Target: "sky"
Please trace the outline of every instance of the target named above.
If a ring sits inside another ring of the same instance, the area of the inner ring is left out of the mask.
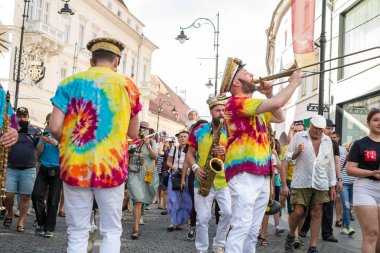
[[[214,29],[210,23],[200,21],[201,27],[197,28],[192,27],[183,31],[190,38],[182,45],[175,39],[180,32],[180,27],[189,27],[197,18],[208,18],[216,27],[217,21],[216,14],[219,13],[219,32],[218,90],[219,90],[227,57],[236,57],[242,59],[247,64],[246,68],[256,76],[266,76],[265,56],[267,43],[266,29],[270,26],[271,18],[279,0],[158,0],[124,0],[131,13],[144,23],[143,34],[160,48],[153,52],[151,74],[156,74],[175,91],[186,90],[186,102],[189,106],[198,110],[201,116],[208,116],[209,112],[206,101],[210,94],[214,94],[214,87],[208,89],[205,85],[210,78],[214,84],[215,68]]]

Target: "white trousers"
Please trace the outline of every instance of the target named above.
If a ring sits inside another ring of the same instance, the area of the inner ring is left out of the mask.
[[[122,233],[121,217],[122,211],[122,203],[124,195],[124,185],[110,188],[90,188],[71,186],[63,183],[65,202],[65,206],[66,222],[68,227],[67,231],[68,237],[68,244],[67,253],[87,253],[87,249],[89,234],[91,227],[91,218],[94,196],[99,207],[100,221],[100,234],[102,237],[102,242],[100,248],[100,253],[119,253],[121,244],[120,237]]]
[[[195,209],[197,213],[196,222],[196,236],[195,243],[197,251],[207,252],[209,245],[208,232],[209,222],[212,217],[212,206],[214,199],[218,202],[219,208],[220,206],[221,216],[217,228],[216,235],[213,240],[213,248],[225,247],[227,233],[228,233],[231,215],[231,198],[230,193],[228,187],[216,191],[211,188],[209,195],[205,197],[198,194],[198,188],[194,188],[194,195]]]
[[[228,183],[230,191],[232,204],[232,208],[231,229],[228,235],[225,251],[227,253],[256,253],[256,246],[257,238],[261,224],[269,199],[270,189],[269,190],[270,185],[269,176],[257,175],[244,172],[233,177]]]

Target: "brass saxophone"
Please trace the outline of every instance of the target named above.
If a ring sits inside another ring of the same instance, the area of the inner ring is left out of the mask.
[[[200,180],[199,182],[199,186],[198,193],[202,196],[204,197],[209,196],[208,195],[213,184],[213,182],[217,173],[223,173],[224,169],[224,163],[221,159],[217,158],[216,159],[216,155],[213,150],[219,143],[222,128],[224,124],[224,119],[220,118],[219,124],[215,134],[214,133],[213,138],[211,146],[205,163],[202,169],[205,173],[205,175],[204,179]]]
[[[8,163],[8,156],[9,148],[6,148],[2,145],[0,145],[0,210],[4,210],[5,208],[3,205],[6,195],[5,197],[6,187],[6,171]],[[6,104],[3,119],[3,125],[1,130],[2,134],[7,133],[9,129],[9,119],[8,110],[10,101],[10,97],[9,90],[6,95]]]

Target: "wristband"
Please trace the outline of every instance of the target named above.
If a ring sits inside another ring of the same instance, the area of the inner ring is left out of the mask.
[[[340,177],[341,178],[337,178],[338,183],[339,182],[342,182],[342,178]]]
[[[196,163],[192,165],[191,168],[194,173],[196,172],[196,170],[200,168],[198,164],[196,164]]]

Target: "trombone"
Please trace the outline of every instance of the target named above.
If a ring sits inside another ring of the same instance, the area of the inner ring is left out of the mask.
[[[343,59],[343,58],[355,55],[380,49],[380,46],[375,46],[377,47],[374,47],[359,51],[333,58],[323,61],[308,65],[298,68],[291,69],[280,73],[264,77],[260,77],[257,79],[252,79],[252,84],[255,85],[256,89],[260,89],[260,86],[255,84],[258,84],[264,81],[269,81],[274,80],[285,77],[291,76],[294,71],[301,70],[301,71],[308,68],[316,66],[322,63],[332,62],[333,61]],[[312,72],[309,74],[303,76],[302,78],[306,78],[312,76],[327,72],[346,67],[354,65],[379,58],[380,58],[380,52],[379,54],[367,58],[362,60],[358,60],[353,62],[342,65],[321,71]],[[287,81],[283,81],[276,83],[272,84],[272,86],[278,85],[281,84],[289,82]],[[372,66],[372,68],[378,66],[379,64]]]

